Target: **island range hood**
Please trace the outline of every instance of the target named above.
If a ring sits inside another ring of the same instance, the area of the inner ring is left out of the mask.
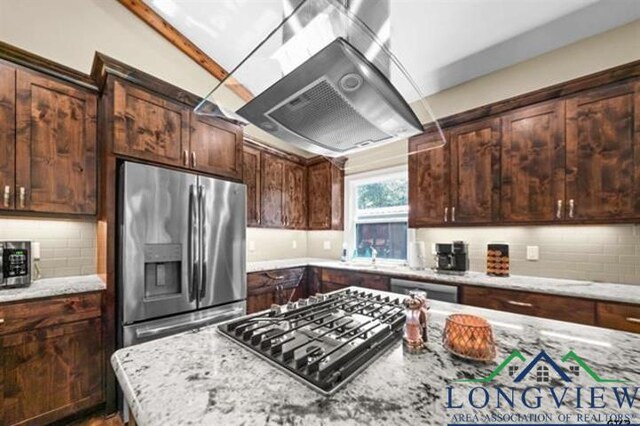
[[[340,0],[283,0],[283,20],[235,67],[228,77],[219,84],[196,109],[196,113],[220,116],[238,122],[247,122],[283,141],[310,152],[329,157],[344,156],[360,150],[404,139],[424,131],[418,115],[430,122],[434,121],[419,89],[390,50],[390,37],[389,0],[362,0],[355,2]],[[223,86],[239,86],[249,94],[242,105],[231,113],[217,106],[216,95]]]

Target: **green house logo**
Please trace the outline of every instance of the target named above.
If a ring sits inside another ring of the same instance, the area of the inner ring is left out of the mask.
[[[488,383],[493,381],[497,377],[506,369],[516,384],[522,381],[532,372],[535,371],[537,382],[549,382],[550,378],[550,374],[555,373],[563,382],[572,382],[572,376],[578,376],[581,370],[593,379],[596,383],[626,383],[626,380],[614,379],[605,379],[601,377],[579,356],[574,351],[570,351],[561,358],[561,364],[572,363],[568,367],[567,371],[558,364],[543,350],[535,357],[520,371],[519,367],[513,364],[518,360],[526,363],[526,359],[519,350],[515,350],[487,376],[483,378],[463,379],[454,381],[458,383]]]

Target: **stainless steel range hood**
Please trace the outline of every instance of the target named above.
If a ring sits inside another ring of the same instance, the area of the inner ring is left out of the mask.
[[[329,156],[340,155],[353,150],[392,139],[405,138],[422,132],[422,126],[413,111],[386,77],[354,47],[343,38],[338,38],[237,111],[239,115],[264,130],[283,140],[315,153]]]
[[[330,157],[344,156],[357,151],[410,137],[423,131],[420,118],[429,122],[434,121],[419,89],[390,50],[389,0],[360,0],[345,4],[345,0],[284,0],[282,11],[284,18],[233,70],[230,76],[223,80],[195,110],[201,114],[224,116],[224,110],[216,107],[215,96],[220,87],[236,85],[251,92],[252,96],[231,115],[224,117],[238,122],[243,119],[281,140],[288,142],[307,151]],[[365,23],[358,17],[367,17]]]

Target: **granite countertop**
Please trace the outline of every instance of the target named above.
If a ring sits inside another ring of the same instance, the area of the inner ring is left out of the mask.
[[[248,262],[247,267],[247,273],[276,269],[281,269],[308,265],[312,266],[388,275],[400,278],[414,280],[447,284],[469,285],[527,291],[574,297],[635,304],[640,304],[640,285],[598,282],[515,275],[507,277],[492,277],[482,273],[469,271],[462,275],[455,275],[443,273],[438,273],[432,270],[416,271],[404,266],[387,265],[381,264],[375,267],[363,262],[347,263],[332,260],[309,258],[255,262]]]
[[[81,276],[41,279],[33,282],[32,284],[26,287],[18,287],[14,288],[0,289],[0,303],[13,302],[31,299],[42,298],[105,290],[106,286],[97,275],[89,275],[85,276]]]
[[[111,361],[127,401],[139,425],[282,424],[300,425],[413,424],[426,425],[496,423],[480,416],[560,414],[572,415],[574,422],[554,420],[560,423],[585,423],[574,418],[578,414],[628,414],[626,409],[591,410],[576,407],[576,387],[581,386],[585,393],[590,386],[609,388],[622,384],[598,383],[582,368],[577,376],[568,369],[575,361],[560,361],[572,350],[602,379],[627,380],[629,386],[637,386],[640,381],[640,365],[631,361],[640,358],[640,335],[440,302],[432,301],[428,350],[420,355],[405,353],[401,341],[397,342],[350,382],[330,397],[323,396],[219,333],[215,325],[119,350],[112,356]],[[452,356],[440,343],[445,319],[450,313],[461,311],[482,315],[492,323],[497,346],[497,360],[488,364],[468,362]],[[520,382],[515,382],[506,368],[487,385],[476,383],[455,383],[454,380],[486,377],[517,349],[525,360],[513,359],[511,365],[519,367],[518,374],[543,350],[570,376],[571,383],[565,382],[550,368],[551,383],[536,383],[535,369]],[[501,408],[496,408],[494,399],[486,408],[471,408],[466,395],[471,389],[485,386],[494,398],[495,387],[501,385],[520,393],[529,387],[540,387],[543,395],[540,409],[528,409],[517,399],[514,409],[503,403]],[[563,405],[558,409],[549,395],[550,387],[571,386]],[[446,408],[448,392],[452,392],[452,404],[463,408]],[[610,405],[616,399],[609,393],[605,399]],[[638,416],[635,408],[631,416]]]

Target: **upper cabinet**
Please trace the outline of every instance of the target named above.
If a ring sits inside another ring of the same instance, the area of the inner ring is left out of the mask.
[[[241,127],[227,122],[223,120],[191,113],[191,135],[190,142],[191,168],[206,173],[214,174],[234,179],[241,180],[243,172],[243,133]]]
[[[409,147],[411,153],[408,158],[409,176],[409,197],[411,205],[409,213],[409,224],[412,228],[443,224],[449,220],[450,196],[450,144],[437,148],[433,148],[442,142],[439,131],[424,134],[410,140]],[[444,137],[448,140],[450,135],[445,131]]]
[[[284,170],[284,211],[285,215],[284,219],[286,227],[294,229],[306,229],[307,225],[307,198],[306,193],[307,189],[306,176],[306,170],[304,166],[291,162],[286,162]]]
[[[282,227],[285,225],[284,202],[284,183],[285,167],[284,160],[274,155],[264,152],[263,151],[261,159],[261,215],[261,225],[267,227]]]
[[[115,80],[113,92],[113,116],[114,124],[113,151],[118,154],[175,166],[181,166],[188,167],[191,163],[191,157],[189,153],[190,120],[189,116],[190,110],[187,106],[158,97],[144,90],[119,80]]]
[[[15,179],[15,147],[16,91],[16,69],[0,62],[0,191],[2,196],[0,200],[0,209],[14,209]]]
[[[567,116],[566,144],[567,148],[567,173],[566,186],[568,202],[567,215],[568,220],[613,220],[621,218],[640,217],[640,82],[633,81],[586,92],[568,99],[566,108]]]
[[[94,93],[43,75],[0,63],[0,154],[0,187],[2,194],[0,201],[0,209],[30,212],[93,215],[96,211],[97,189],[96,135],[97,99]]]
[[[502,219],[509,222],[530,221],[552,221],[562,219],[565,205],[565,147],[564,143],[565,123],[565,101],[553,101],[540,105],[519,109],[502,117],[502,164],[501,205]]]
[[[243,180],[246,186],[247,208],[247,226],[253,227],[261,225],[261,150],[245,145],[243,152]]]
[[[114,121],[113,150],[116,154],[188,169],[235,180],[241,180],[243,171],[243,133],[241,127],[219,119],[195,114],[190,107],[179,102],[170,100],[123,81],[116,79],[113,86],[113,117]]]
[[[499,214],[500,146],[500,119],[491,119],[452,128],[449,136],[451,155],[451,202],[449,219],[451,223],[487,223],[498,218]]]
[[[445,129],[446,147],[424,151],[437,136],[430,132],[410,139],[409,178],[410,223],[411,227],[477,224],[606,223],[637,221],[640,215],[640,81],[635,79],[596,88],[582,90],[573,95],[529,105],[481,120],[456,125]],[[478,116],[468,112],[460,116]],[[512,98],[508,104],[518,104]],[[556,88],[549,93],[562,92]]]
[[[345,227],[343,218],[344,212],[343,204],[344,194],[344,172],[336,165],[327,160],[323,159],[314,162],[308,166],[308,193],[308,228],[311,230],[341,230]]]

